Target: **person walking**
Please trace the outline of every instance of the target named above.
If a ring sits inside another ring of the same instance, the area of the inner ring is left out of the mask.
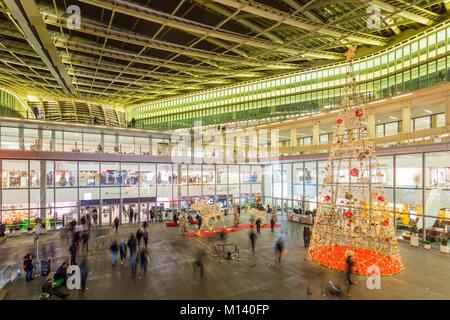
[[[198,268],[200,272],[200,278],[203,279],[204,277],[204,261],[205,255],[204,251],[199,251],[201,252],[198,252],[197,256],[193,264],[194,274],[195,277],[196,271]]]
[[[116,234],[118,231],[119,223],[119,219],[117,216],[114,220],[114,226]]]
[[[135,234],[131,234],[130,239],[129,239],[127,244],[130,252],[130,259],[131,265],[132,277],[135,278],[136,274],[137,254],[137,241],[134,235]]]
[[[198,230],[200,231],[202,224],[202,217],[199,215],[197,220],[198,224]]]
[[[255,247],[256,237],[257,237],[255,232],[253,228],[251,228],[249,232],[249,237],[251,245],[253,255],[255,252]]]
[[[121,264],[123,264],[125,259],[126,259],[127,251],[127,246],[124,240],[122,239],[119,246],[119,250],[120,256]]]
[[[141,245],[141,243],[143,236],[143,232],[141,228],[139,227],[136,233],[136,237],[138,249],[140,249]]]
[[[140,251],[139,260],[140,258],[141,269],[144,273],[145,274],[146,274],[149,257],[149,255],[146,247],[141,250]]]
[[[154,209],[151,209],[150,212],[150,222],[153,222],[155,217],[155,214]]]
[[[282,237],[280,237],[277,241],[275,245],[275,251],[276,261],[277,261],[279,265],[281,265],[282,259],[285,253],[285,249],[284,241]]]
[[[92,212],[92,217],[94,224],[94,226],[97,230],[98,226],[98,212],[96,208],[94,208]]]
[[[148,240],[149,236],[148,232],[146,228],[144,228],[142,236],[144,243],[145,248],[147,248],[148,244]]]
[[[76,256],[78,249],[77,241],[76,243],[74,240],[69,248],[69,251],[71,256],[71,260],[70,264],[72,265],[76,265]]]
[[[130,206],[129,215],[129,223],[132,224],[133,222],[134,215],[134,211]]]
[[[346,255],[346,279],[349,285],[355,284],[354,283],[351,279],[352,270],[354,266],[355,263],[353,258],[354,254],[352,251],[348,251]]]
[[[307,248],[308,244],[308,238],[309,232],[308,227],[304,226],[303,231],[304,247]]]
[[[275,226],[275,219],[272,217],[270,221],[271,228],[271,232],[274,232]]]
[[[89,240],[90,235],[88,230],[85,230],[82,235],[82,242],[83,244],[82,251],[87,253],[88,252],[88,248]]]
[[[32,256],[31,254],[26,254],[23,260],[23,268],[26,274],[26,282],[33,280],[33,272],[34,266]]]
[[[257,233],[260,234],[261,232],[261,220],[259,217],[256,221],[256,223]]]
[[[114,268],[116,263],[117,255],[119,249],[118,246],[116,239],[115,241],[114,239],[110,247],[112,260],[112,267]]]
[[[88,274],[89,273],[87,260],[88,259],[84,258],[81,263],[80,266],[80,271],[81,293],[84,294],[86,289],[86,285]]]

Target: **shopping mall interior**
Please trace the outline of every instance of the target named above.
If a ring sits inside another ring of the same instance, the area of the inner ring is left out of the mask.
[[[86,260],[90,266],[86,293],[78,294],[65,287],[71,299],[448,299],[450,218],[450,0],[381,0],[359,1],[313,0],[112,0],[28,0],[0,0],[0,299],[52,299],[58,294],[41,291],[42,285],[72,253],[69,247],[80,232],[77,261]],[[149,276],[138,269],[138,284],[132,282],[132,260],[109,270],[111,260],[110,243],[127,239],[139,228],[149,233]],[[33,256],[33,282],[25,281],[27,252]],[[381,276],[381,289],[366,286],[366,278],[375,274]],[[346,283],[350,263],[351,274],[357,281],[356,287]],[[52,259],[51,272],[44,273],[46,259]],[[89,251],[83,249],[84,233],[90,240]],[[191,276],[198,265],[202,276]]]

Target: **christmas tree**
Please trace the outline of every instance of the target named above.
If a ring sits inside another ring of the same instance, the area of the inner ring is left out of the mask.
[[[378,268],[381,275],[390,275],[400,272],[403,268],[399,253],[393,220],[387,205],[383,182],[384,174],[381,170],[377,161],[373,142],[368,138],[367,118],[365,112],[361,107],[361,99],[357,92],[356,79],[353,70],[352,61],[356,50],[356,46],[350,46],[346,56],[348,63],[344,93],[343,105],[336,122],[337,131],[334,135],[329,157],[329,162],[323,173],[324,178],[316,217],[313,229],[309,253],[313,261],[330,268],[346,271],[346,256],[351,254],[355,263],[353,273],[368,275],[373,273]]]

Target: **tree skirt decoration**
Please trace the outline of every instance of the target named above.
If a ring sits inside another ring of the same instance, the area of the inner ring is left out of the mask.
[[[356,81],[353,72],[352,61],[356,47],[351,45],[346,55],[349,63],[343,101],[343,107],[338,117],[342,122],[336,129],[330,151],[329,163],[324,170],[324,181],[312,234],[309,253],[313,261],[327,267],[346,272],[346,258],[348,252],[353,252],[354,267],[352,271],[357,274],[368,275],[372,274],[371,266],[377,266],[380,270],[381,275],[391,275],[402,271],[403,266],[399,252],[392,215],[388,208],[382,179],[384,175],[379,166],[376,156],[373,142],[368,138],[367,121],[366,113],[360,108],[360,98],[356,90]]]
[[[169,227],[175,227],[179,226],[179,224],[174,222],[166,222],[166,226]]]

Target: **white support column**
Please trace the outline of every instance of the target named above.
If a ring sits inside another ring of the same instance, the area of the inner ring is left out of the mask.
[[[259,131],[257,128],[256,131],[255,129],[251,138],[252,140],[251,149],[252,147],[252,154],[251,158],[255,160],[256,162],[259,158]]]
[[[368,121],[368,132],[369,138],[375,138],[376,136],[376,130],[375,115],[373,111],[369,111],[367,119]]]
[[[270,129],[271,148],[270,149],[270,158],[278,158],[279,156],[279,129],[273,128],[275,129]]]
[[[297,142],[297,129],[295,128],[291,128],[291,132],[290,145],[292,147],[296,147],[298,145]]]
[[[319,122],[315,122],[313,125],[313,130],[312,145],[319,145],[320,143],[320,129]]]
[[[409,104],[407,105],[405,105],[402,109],[402,133],[407,133],[411,131],[411,109]]]

